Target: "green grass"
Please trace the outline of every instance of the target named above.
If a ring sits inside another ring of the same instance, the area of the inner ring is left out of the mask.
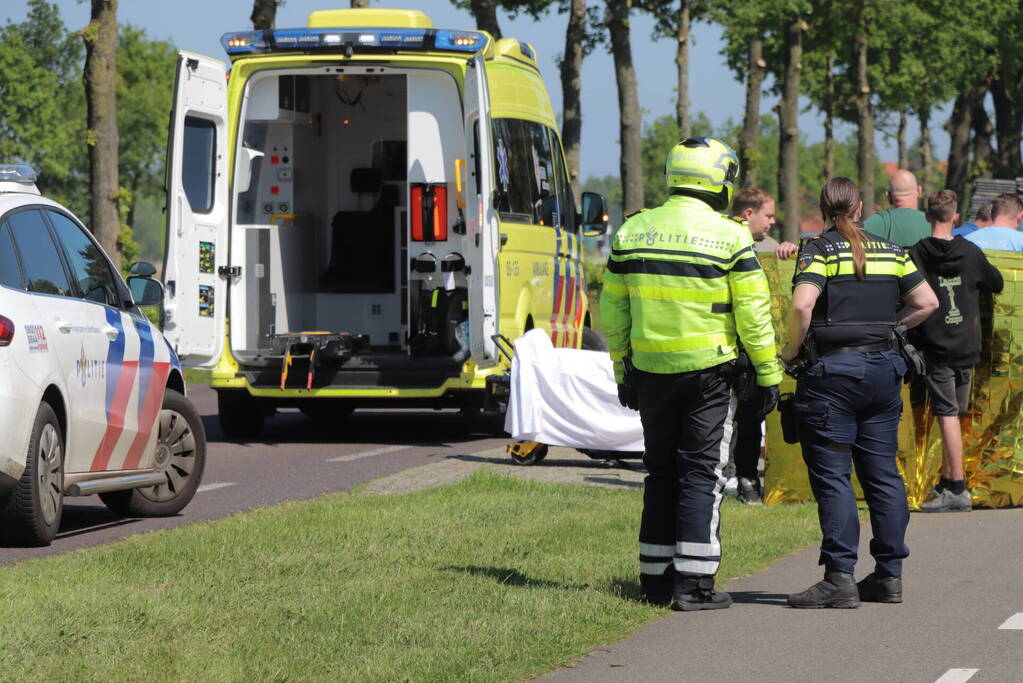
[[[0,570],[0,602],[4,607],[4,636],[0,643],[0,666],[6,679],[61,680],[361,680],[512,680],[526,678],[570,662],[598,645],[619,639],[666,612],[637,602],[637,521],[642,497],[637,489],[620,491],[530,482],[482,472],[461,483],[401,496],[337,495],[246,512],[227,519],[133,537],[115,544],[10,566]],[[727,499],[723,513],[725,554],[721,579],[753,571],[820,538],[814,505],[747,508]]]
[[[184,368],[185,382],[187,386],[190,386],[198,384],[207,384],[210,380],[211,372],[207,370],[202,370],[191,368]]]

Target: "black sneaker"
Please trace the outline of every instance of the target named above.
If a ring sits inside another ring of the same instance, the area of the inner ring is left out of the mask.
[[[803,592],[788,595],[788,603],[791,607],[802,608],[859,608],[860,600],[856,584],[851,574],[840,572],[827,572],[823,580],[815,584]]]
[[[902,583],[900,577],[878,575],[875,571],[857,583],[858,594],[861,601],[887,603],[902,603]]]
[[[714,576],[698,577],[688,577],[678,576],[675,582],[673,609],[680,611],[692,611],[722,609],[728,608],[733,603],[730,595],[726,592],[714,590]]]
[[[641,600],[650,604],[658,606],[668,606],[672,603],[675,577],[674,567],[670,565],[663,575],[640,574],[640,586]]]
[[[752,480],[741,476],[738,480],[738,497],[739,501],[747,505],[756,506],[762,505],[763,503],[760,491],[759,480]]]

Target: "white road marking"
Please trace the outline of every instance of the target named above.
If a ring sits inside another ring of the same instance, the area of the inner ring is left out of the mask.
[[[1023,612],[1017,613],[1007,619],[1004,623],[999,626],[999,630],[1023,630]]]
[[[955,669],[950,669],[938,679],[934,683],[964,683],[974,676],[977,673],[978,669],[973,668],[969,669],[963,668],[953,668]]]
[[[358,453],[340,456],[326,460],[326,462],[345,462],[374,456],[409,449],[413,445],[394,445],[375,449]]]
[[[202,485],[197,489],[197,493],[202,492],[209,491],[232,486],[237,484],[233,482],[216,482]]]

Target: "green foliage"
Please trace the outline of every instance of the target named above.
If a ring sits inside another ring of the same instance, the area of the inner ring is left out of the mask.
[[[23,162],[37,170],[39,191],[65,205],[82,218],[88,218],[88,178],[89,174],[84,90],[81,79],[85,51],[81,36],[69,31],[62,21],[57,6],[44,0],[30,0],[28,17],[20,23],[9,22],[0,28],[0,163]],[[118,105],[120,194],[123,226],[118,241],[125,265],[130,264],[139,250],[132,233],[136,202],[161,196],[168,116],[171,105],[176,50],[169,42],[148,40],[144,31],[127,25],[119,27],[118,50]]]

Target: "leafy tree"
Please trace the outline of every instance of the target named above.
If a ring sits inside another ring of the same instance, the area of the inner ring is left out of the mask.
[[[88,206],[81,188],[85,176],[84,117],[84,94],[81,81],[81,61],[84,51],[81,41],[65,27],[56,6],[41,0],[30,0],[26,21],[17,24],[10,22],[0,28],[0,161],[27,163],[38,172],[38,184],[46,193],[78,213],[84,214]]]
[[[605,21],[609,34],[616,78],[620,119],[620,167],[624,210],[627,215],[643,209],[644,193],[641,140],[641,110],[639,105],[636,73],[632,59],[630,22],[631,0],[606,0],[607,12]]]
[[[86,142],[89,153],[89,190],[91,225],[93,233],[115,264],[120,264],[117,240],[121,232],[119,202],[120,195],[118,179],[118,133],[116,103],[117,70],[116,63],[117,39],[116,0],[92,0],[90,23],[80,32],[86,47],[86,61],[83,73],[87,107],[87,121]]]
[[[254,29],[259,30],[273,29],[275,26],[275,21],[277,9],[284,4],[284,0],[254,0],[252,13],[250,17]],[[353,7],[357,5],[353,2]]]
[[[126,206],[126,223],[133,227],[135,223],[135,205],[140,197],[162,194],[167,137],[167,114],[172,106],[176,52],[174,46],[167,42],[148,40],[143,30],[127,25],[120,28],[118,44],[118,109],[120,186],[127,191]]]

